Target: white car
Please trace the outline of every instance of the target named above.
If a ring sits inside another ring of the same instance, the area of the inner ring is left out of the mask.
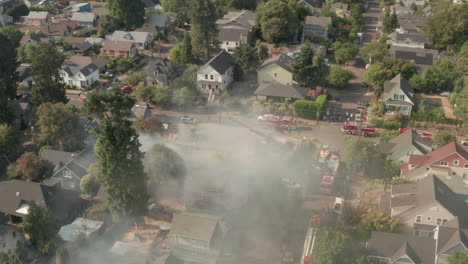
[[[370,64],[366,64],[365,69],[369,69],[371,65]]]
[[[261,115],[257,117],[257,120],[262,121],[266,121],[266,120],[275,118],[275,116],[270,114],[264,114],[266,115]]]
[[[188,116],[184,116],[180,118],[181,121],[185,123],[189,123],[194,122],[194,119],[192,117]]]
[[[468,145],[468,139],[463,139],[462,141],[461,139],[461,144],[464,145]]]

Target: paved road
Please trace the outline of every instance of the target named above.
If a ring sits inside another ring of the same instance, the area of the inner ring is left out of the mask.
[[[370,0],[372,1],[368,1],[368,7],[367,11],[363,14],[365,22],[362,28],[363,38],[363,44],[370,42],[378,37],[376,34],[379,30],[380,32],[379,18],[381,15],[381,10],[379,4],[376,0]]]

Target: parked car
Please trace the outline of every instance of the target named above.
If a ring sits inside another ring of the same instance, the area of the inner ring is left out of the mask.
[[[275,117],[274,115],[270,114],[263,114],[265,115],[261,115],[257,117],[257,120],[262,121],[266,121],[270,119],[274,119]]]
[[[366,64],[365,69],[369,69],[371,65],[372,64]]]
[[[185,123],[190,123],[194,122],[194,119],[192,117],[188,116],[184,116],[180,118],[181,121]]]
[[[131,85],[125,85],[120,88],[120,89],[122,93],[127,94],[131,93],[133,90]]]
[[[292,252],[290,251],[285,251],[285,252],[282,259],[282,263],[293,263],[294,261],[294,257]]]
[[[87,97],[83,95],[81,95],[80,94],[79,99],[81,102],[86,102],[87,101]]]
[[[464,145],[468,145],[468,139],[463,139],[462,141],[461,139],[461,144]]]

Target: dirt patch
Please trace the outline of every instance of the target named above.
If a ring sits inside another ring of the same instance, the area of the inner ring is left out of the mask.
[[[446,97],[435,95],[420,95],[422,99],[435,103],[439,104],[443,110],[444,112],[445,117],[450,118],[455,118],[454,112],[452,107],[448,99],[448,97]]]

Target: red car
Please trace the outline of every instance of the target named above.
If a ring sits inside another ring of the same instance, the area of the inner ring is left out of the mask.
[[[87,100],[86,96],[80,95],[79,98],[80,101],[85,102],[86,102],[86,98]]]
[[[125,85],[120,88],[122,93],[127,94],[132,92],[132,86],[130,85]]]

